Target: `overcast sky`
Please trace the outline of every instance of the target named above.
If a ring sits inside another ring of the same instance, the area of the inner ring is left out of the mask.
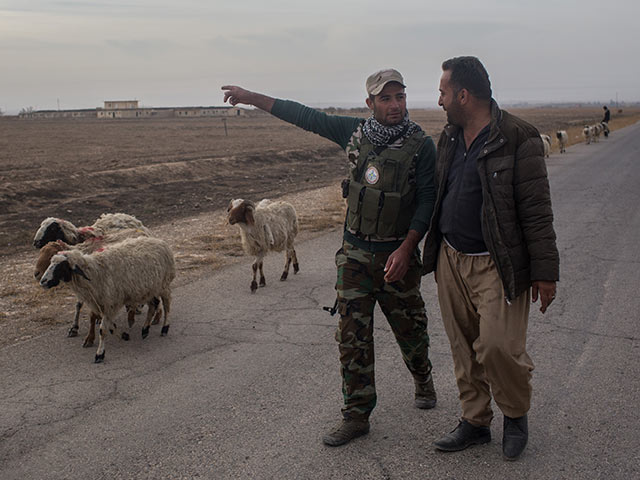
[[[143,106],[221,105],[220,85],[232,83],[282,98],[294,99],[315,106],[364,104],[366,76],[379,68],[395,67],[404,74],[410,106],[436,106],[441,61],[457,55],[477,55],[490,73],[495,97],[500,103],[531,102],[583,102],[640,101],[640,3],[636,0],[457,0],[451,1],[403,0],[110,0],[0,0],[0,109],[11,114],[27,106],[45,109],[95,108],[105,100],[138,99]]]

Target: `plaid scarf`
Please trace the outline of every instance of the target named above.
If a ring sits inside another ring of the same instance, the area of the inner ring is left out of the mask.
[[[421,130],[421,126],[410,120],[407,112],[403,120],[400,124],[391,126],[385,126],[378,122],[372,114],[364,123],[362,129],[364,134],[374,146],[389,146],[398,147],[402,145],[403,141],[417,131]]]

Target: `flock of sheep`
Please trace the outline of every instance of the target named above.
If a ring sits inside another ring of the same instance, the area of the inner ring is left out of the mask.
[[[610,131],[607,122],[601,122],[593,125],[585,125],[582,132],[586,144],[590,144],[592,142],[598,142],[601,134],[604,134],[605,138],[609,135]],[[556,136],[559,145],[560,153],[565,153],[568,140],[568,135],[566,130],[556,130]],[[544,150],[544,156],[549,157],[551,146],[551,137],[546,134],[539,134],[543,142]]]
[[[124,340],[130,340],[129,332],[135,321],[135,316],[145,304],[149,308],[142,329],[142,338],[147,338],[152,324],[157,324],[165,313],[160,335],[165,336],[170,327],[171,284],[176,274],[174,255],[167,242],[154,236],[136,217],[123,213],[102,214],[91,226],[78,228],[67,220],[50,217],[43,221],[35,234],[33,246],[40,249],[35,265],[34,275],[44,289],[54,288],[62,282],[67,283],[77,298],[75,315],[68,337],[78,336],[80,311],[85,303],[90,309],[89,331],[83,342],[83,347],[93,346],[95,338],[95,327],[98,323],[99,342],[94,362],[103,363],[105,356],[105,337],[107,332],[118,335]],[[263,269],[263,259],[269,251],[286,251],[285,267],[280,280],[286,280],[291,263],[295,274],[300,270],[293,242],[298,231],[297,215],[293,206],[287,202],[263,200],[257,204],[247,200],[237,199],[231,201],[227,210],[229,223],[239,226],[243,249],[246,253],[255,256],[251,293],[257,291],[256,273],[260,270],[260,286],[266,285]],[[118,315],[124,308],[127,312],[127,329],[122,323],[118,325]]]

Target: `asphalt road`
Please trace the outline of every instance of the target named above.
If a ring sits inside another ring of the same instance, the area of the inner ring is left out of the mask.
[[[0,350],[0,479],[338,479],[513,479],[627,479],[640,477],[640,422],[637,412],[640,395],[639,256],[640,214],[640,123],[593,145],[577,145],[548,159],[561,262],[561,280],[556,301],[545,316],[534,308],[530,321],[528,345],[536,366],[528,448],[519,462],[504,462],[501,457],[502,416],[497,409],[490,444],[447,455],[433,450],[430,442],[454,427],[460,412],[447,339],[442,328],[432,277],[424,277],[423,290],[428,307],[438,407],[430,412],[413,408],[413,385],[384,317],[377,311],[376,364],[379,403],[373,415],[371,433],[341,448],[322,446],[321,435],[339,420],[341,400],[337,347],[333,338],[337,320],[320,309],[334,302],[334,254],[341,240],[337,230],[297,246],[302,271],[285,282],[277,281],[283,260],[279,255],[270,256],[265,264],[268,286],[250,295],[250,264],[236,266],[174,291],[171,331],[162,339],[157,325],[145,341],[136,334],[130,343],[108,337],[105,364],[92,364],[95,349],[80,348],[86,324],[77,338],[65,338],[67,328]]]

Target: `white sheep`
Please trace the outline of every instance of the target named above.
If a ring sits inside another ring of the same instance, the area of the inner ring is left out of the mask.
[[[40,249],[38,257],[35,264],[34,276],[38,282],[50,264],[51,258],[62,250],[76,249],[86,254],[90,254],[100,250],[111,244],[118,243],[128,238],[133,238],[150,235],[148,229],[133,229],[129,228],[113,232],[100,237],[93,237],[81,243],[74,245],[69,245],[60,240],[48,243]],[[91,312],[90,319],[89,331],[83,342],[83,347],[87,347],[92,346],[95,338],[95,322],[101,317],[95,312]],[[74,319],[71,327],[67,332],[68,337],[73,337],[78,336],[80,311],[81,311],[83,304],[81,300],[76,302]],[[133,325],[137,306],[133,305],[127,305],[129,326]],[[158,323],[160,311],[158,311],[154,317],[152,324]]]
[[[549,157],[551,146],[551,138],[549,135],[545,134],[540,134],[540,136],[543,142],[544,150],[544,155],[545,157]]]
[[[78,250],[63,251],[53,257],[49,266],[40,280],[40,285],[48,289],[56,286],[62,281],[69,282],[71,288],[79,299],[102,317],[99,330],[99,343],[95,358],[95,363],[103,362],[105,355],[105,334],[107,329],[110,333],[117,333],[116,315],[126,305],[148,304],[150,308],[142,332],[143,339],[147,336],[153,313],[152,307],[158,297],[163,300],[164,320],[161,332],[162,337],[168,333],[169,325],[168,315],[170,310],[171,283],[175,276],[175,262],[173,254],[167,243],[157,238],[140,237],[122,241],[90,255],[84,254]]]
[[[560,150],[560,153],[565,153],[566,151],[566,146],[568,142],[568,135],[566,131],[567,130],[559,130],[557,131],[556,132],[556,137],[558,141]]]
[[[284,270],[280,278],[281,282],[287,279],[290,266],[292,262],[294,274],[298,273],[299,266],[294,246],[294,240],[298,232],[298,223],[295,209],[291,204],[283,201],[272,202],[266,199],[261,201],[256,205],[251,201],[240,199],[235,199],[230,202],[228,209],[228,222],[232,225],[237,224],[240,230],[242,245],[245,252],[256,257],[253,266],[253,278],[250,286],[252,294],[257,290],[256,275],[258,268],[260,272],[260,286],[266,285],[263,269],[263,259],[269,251],[286,251],[286,260]]]
[[[595,143],[599,142],[599,138],[601,133],[602,133],[603,129],[601,124],[595,124],[591,126],[592,132],[592,139]]]
[[[602,126],[605,138],[608,138],[610,131],[609,126],[608,128],[608,123],[603,121],[599,124]]]
[[[70,222],[65,220],[53,217],[49,217],[43,220],[34,237],[33,244],[35,248],[41,248],[50,241],[61,240],[68,244],[73,245],[86,241],[87,239],[99,237],[116,230],[131,228],[146,230],[148,231],[141,221],[131,215],[123,213],[111,213],[107,214],[103,214],[90,226],[82,227],[78,228]]]
[[[586,144],[590,144],[591,143],[594,132],[592,127],[588,125],[585,125],[583,129],[583,135]]]

